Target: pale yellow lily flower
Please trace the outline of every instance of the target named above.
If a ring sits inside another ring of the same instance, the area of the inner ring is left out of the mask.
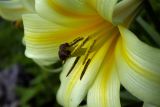
[[[13,21],[22,19],[22,14],[27,13],[33,13],[35,11],[34,6],[34,0],[0,0],[0,16],[5,19],[8,20],[9,20]]]
[[[61,85],[57,95],[57,99],[60,104],[65,107],[75,107],[79,106],[82,100],[87,96],[87,107],[120,107],[120,100],[119,96],[120,92],[120,83],[130,92],[135,96],[145,102],[145,104],[160,105],[159,98],[160,100],[160,74],[159,70],[160,62],[160,50],[152,47],[142,42],[130,31],[124,27],[129,25],[133,18],[136,14],[138,9],[141,5],[143,0],[120,0],[122,1],[114,0],[35,0],[35,6],[37,14],[27,14],[23,15],[25,34],[24,40],[26,45],[26,56],[35,60],[39,64],[45,66],[55,63],[59,58],[65,60],[66,60],[60,77]]]

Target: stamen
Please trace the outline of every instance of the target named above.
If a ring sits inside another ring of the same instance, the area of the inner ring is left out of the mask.
[[[81,46],[82,47],[89,39],[89,35],[83,42]]]
[[[92,50],[94,45],[95,45],[96,40],[94,40],[89,48],[87,49],[84,60],[82,64],[84,65],[88,57],[89,53],[91,53],[91,49]]]
[[[82,79],[86,71],[88,66],[90,63],[91,59],[88,59],[84,67],[80,77],[80,81]]]
[[[81,57],[77,57],[75,61],[74,62],[74,63],[67,74],[66,77],[69,75],[77,63],[80,58]]]
[[[80,56],[85,55],[84,60],[82,63],[83,65],[85,64],[87,59],[88,59],[89,54],[94,46],[96,40],[95,40],[90,44],[89,48],[85,47],[87,48],[84,47],[83,49],[83,47],[87,42],[88,41],[92,42],[90,41],[91,37],[92,36],[88,36],[84,39],[83,37],[79,37],[73,40],[73,42],[69,43],[65,43],[61,45],[60,44],[59,53],[59,58],[64,61],[68,58],[71,57],[75,57],[75,56],[79,57]],[[73,68],[75,66],[74,64]],[[73,69],[72,67],[71,70]],[[67,75],[69,75],[68,73]]]
[[[89,37],[87,37],[82,43],[78,44],[75,48],[71,53],[72,56],[78,49],[79,49],[88,41]]]
[[[70,43],[70,46],[72,46],[76,44],[80,41],[83,40],[83,37],[79,37],[75,39],[74,38],[73,42]]]
[[[70,55],[71,53],[72,52],[66,49],[71,46],[67,43],[63,43],[65,44],[61,44],[59,50],[58,55],[59,53],[59,58],[62,60],[66,60]]]

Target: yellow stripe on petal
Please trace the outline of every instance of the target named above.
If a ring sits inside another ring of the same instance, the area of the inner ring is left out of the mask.
[[[71,15],[73,17],[90,17],[97,14],[96,13],[96,12],[88,6],[85,2],[85,0],[66,0],[68,1],[64,0],[48,0],[49,3],[52,4],[54,10],[56,6],[57,10],[60,10],[57,12],[62,12],[60,13],[65,14],[67,13]]]
[[[118,0],[87,0],[95,9],[95,10],[99,11],[98,12],[103,18],[112,23],[112,18],[115,6]]]
[[[85,64],[84,66],[83,63],[85,57],[84,55],[80,57],[72,71],[67,77],[67,75],[70,70],[74,64],[76,60],[75,58],[69,59],[64,66],[64,68],[60,77],[61,81],[61,85],[57,96],[58,102],[62,105],[66,107],[77,107],[86,95],[89,87],[90,87],[94,80],[104,58],[111,44],[115,38],[115,35],[107,41],[96,53],[94,52],[90,53],[88,57],[90,58],[92,56],[90,63],[88,64],[86,68],[85,68]],[[85,69],[85,72],[82,78],[81,77],[82,74],[84,70]],[[96,54],[95,55],[95,56],[92,55]]]
[[[92,23],[98,20],[100,20],[100,17],[96,15],[92,15],[89,17],[86,15],[80,14],[76,12],[76,14],[74,9],[67,11],[67,8],[66,10],[64,6],[63,8],[63,4],[57,3],[57,2],[53,0],[54,1],[50,0],[35,0],[35,4],[36,10],[40,16],[47,19],[48,20],[62,25],[71,27],[80,25],[82,26],[87,24]],[[61,0],[60,2],[62,2]],[[67,3],[66,1],[65,3]],[[71,5],[70,7],[72,7]],[[80,7],[79,9],[81,9]],[[78,14],[80,15],[77,15]]]
[[[110,52],[108,52],[107,56],[105,58],[103,63],[101,67],[98,75],[93,85],[89,90],[88,96],[87,99],[87,107],[120,107],[120,98],[119,94],[120,88],[120,83],[114,62],[114,45],[112,45],[111,49],[110,47]]]
[[[59,45],[63,42],[65,38],[63,37],[62,36],[60,37],[56,34],[60,34],[60,30],[64,28],[60,26],[59,26],[48,21],[43,19],[37,15],[35,14],[26,14],[22,16],[24,17],[23,18],[25,33],[24,42],[26,46],[26,49],[25,54],[30,58],[36,59],[39,60],[46,60],[44,61],[51,60],[58,60],[58,55]],[[58,38],[64,38],[63,40],[59,39]],[[59,37],[57,38],[55,37]]]
[[[142,42],[132,33],[128,30],[122,27],[119,27],[120,29],[121,34],[123,39],[122,38],[123,44],[123,51],[125,55],[124,57],[129,60],[131,61],[129,62],[135,62],[131,65],[133,66],[137,66],[137,70],[136,71],[143,75],[144,75],[148,78],[153,79],[155,82],[160,83],[160,78],[159,80],[160,74],[160,69],[159,71],[160,61],[160,49],[152,47]],[[145,72],[145,73],[143,72],[144,70]]]
[[[160,100],[160,72],[159,68],[160,64],[160,50],[152,47],[142,42],[132,33],[128,30],[122,27],[120,27],[119,26],[122,37],[122,39],[120,39],[118,44],[117,47],[116,57],[117,61],[117,66],[118,68],[121,81],[125,88],[129,91],[134,95],[140,99],[147,103],[155,104],[156,105],[160,105],[159,98]]]

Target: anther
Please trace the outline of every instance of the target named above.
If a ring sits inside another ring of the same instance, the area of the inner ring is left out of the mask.
[[[72,46],[76,44],[80,41],[83,40],[83,37],[79,37],[75,39],[74,38],[73,42],[70,43],[70,46]]]
[[[82,43],[78,44],[75,48],[71,53],[72,56],[78,49],[82,49],[82,48],[88,40],[89,38],[88,36]]]
[[[89,37],[87,37],[83,42],[81,46],[83,46],[89,39]]]
[[[88,57],[89,53],[91,53],[92,50],[95,44],[96,40],[94,40],[89,48],[87,49],[84,60],[82,64],[84,65]]]
[[[77,57],[75,61],[74,62],[74,63],[67,74],[66,77],[69,76],[69,75],[77,63],[79,61],[80,57]]]
[[[87,68],[89,65],[91,61],[91,59],[88,59],[84,67],[80,77],[80,81],[82,79],[87,69]]]
[[[60,45],[58,55],[59,53],[59,58],[62,60],[66,60],[70,55],[71,53],[72,52],[66,49],[70,47],[71,46],[67,43],[62,44]]]

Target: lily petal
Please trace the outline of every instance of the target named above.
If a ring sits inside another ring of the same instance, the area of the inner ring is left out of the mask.
[[[140,99],[147,103],[158,105],[160,105],[159,98],[160,100],[160,72],[159,68],[160,64],[160,49],[154,48],[146,44],[141,41],[131,32],[123,27],[120,26],[119,28],[122,36],[122,39],[120,39],[118,44],[117,47],[116,57],[117,61],[117,65],[120,77],[121,82],[127,90]]]
[[[35,0],[21,0],[22,4],[30,11],[35,11],[35,7],[34,9],[35,5]]]
[[[113,49],[114,49],[112,46],[111,51],[110,53],[109,51],[102,65],[98,75],[94,83],[90,89],[89,89],[87,101],[87,106],[90,107],[120,107],[120,98],[119,94],[120,88],[120,82],[118,76],[118,74],[116,68],[114,64],[114,56]]]
[[[95,9],[95,10],[99,11],[98,12],[103,18],[112,23],[112,18],[115,6],[118,1],[119,0],[87,0]]]
[[[70,74],[67,76],[68,73],[73,65],[73,64],[76,59],[77,58],[72,58],[68,60],[64,66],[61,76],[60,75],[61,85],[57,95],[57,99],[60,104],[66,107],[77,107],[86,95],[89,87],[90,87],[94,80],[104,58],[110,46],[113,41],[113,38],[110,38],[98,51],[93,58],[92,58],[90,63],[89,63],[87,68],[85,68],[85,73],[82,79],[80,81],[80,78],[82,74],[84,69],[84,65],[82,65],[84,57],[85,56],[81,56],[77,63]]]
[[[103,18],[112,23],[116,25],[124,23],[127,24],[125,23],[129,24],[130,22],[136,14],[139,9],[138,7],[139,7],[143,0],[122,0],[118,2],[118,0],[87,0],[87,3],[88,1],[91,6],[92,4],[92,6]]]
[[[142,4],[143,0],[122,0],[122,1],[116,4],[113,15],[113,24],[117,25],[118,24],[122,24],[122,23],[126,25],[129,25],[134,18],[137,14],[141,8],[140,8]]]
[[[90,11],[87,6],[84,6],[84,3],[79,2],[81,1],[73,0],[67,0],[69,1],[61,0],[35,0],[35,4],[36,10],[40,16],[52,22],[67,26],[71,26],[71,27],[79,25],[85,25],[95,21],[96,20],[100,18],[98,16],[94,14],[93,15],[90,13],[93,13],[91,9]],[[90,15],[85,15],[88,14]],[[78,8],[77,6],[78,4]],[[84,12],[86,13],[83,13]]]
[[[26,5],[27,2],[29,6],[31,4],[26,0],[22,0],[25,1],[25,2],[24,4],[21,2],[21,0],[8,0],[6,1],[0,1],[0,16],[1,16],[5,19],[13,21],[22,19],[22,14],[26,13],[30,13],[34,11],[32,10],[32,11],[24,6],[25,3]],[[31,8],[33,9],[34,7]]]
[[[26,45],[26,49],[25,53],[27,57],[34,59],[35,61],[42,65],[48,65],[52,63],[53,63],[59,59],[58,54],[58,52],[60,44],[67,42],[69,42],[69,40],[71,40],[75,37],[74,33],[75,34],[79,32],[71,32],[74,30],[69,29],[51,22],[42,18],[36,14],[25,14],[24,16],[23,14],[23,19],[25,32],[24,43]]]

